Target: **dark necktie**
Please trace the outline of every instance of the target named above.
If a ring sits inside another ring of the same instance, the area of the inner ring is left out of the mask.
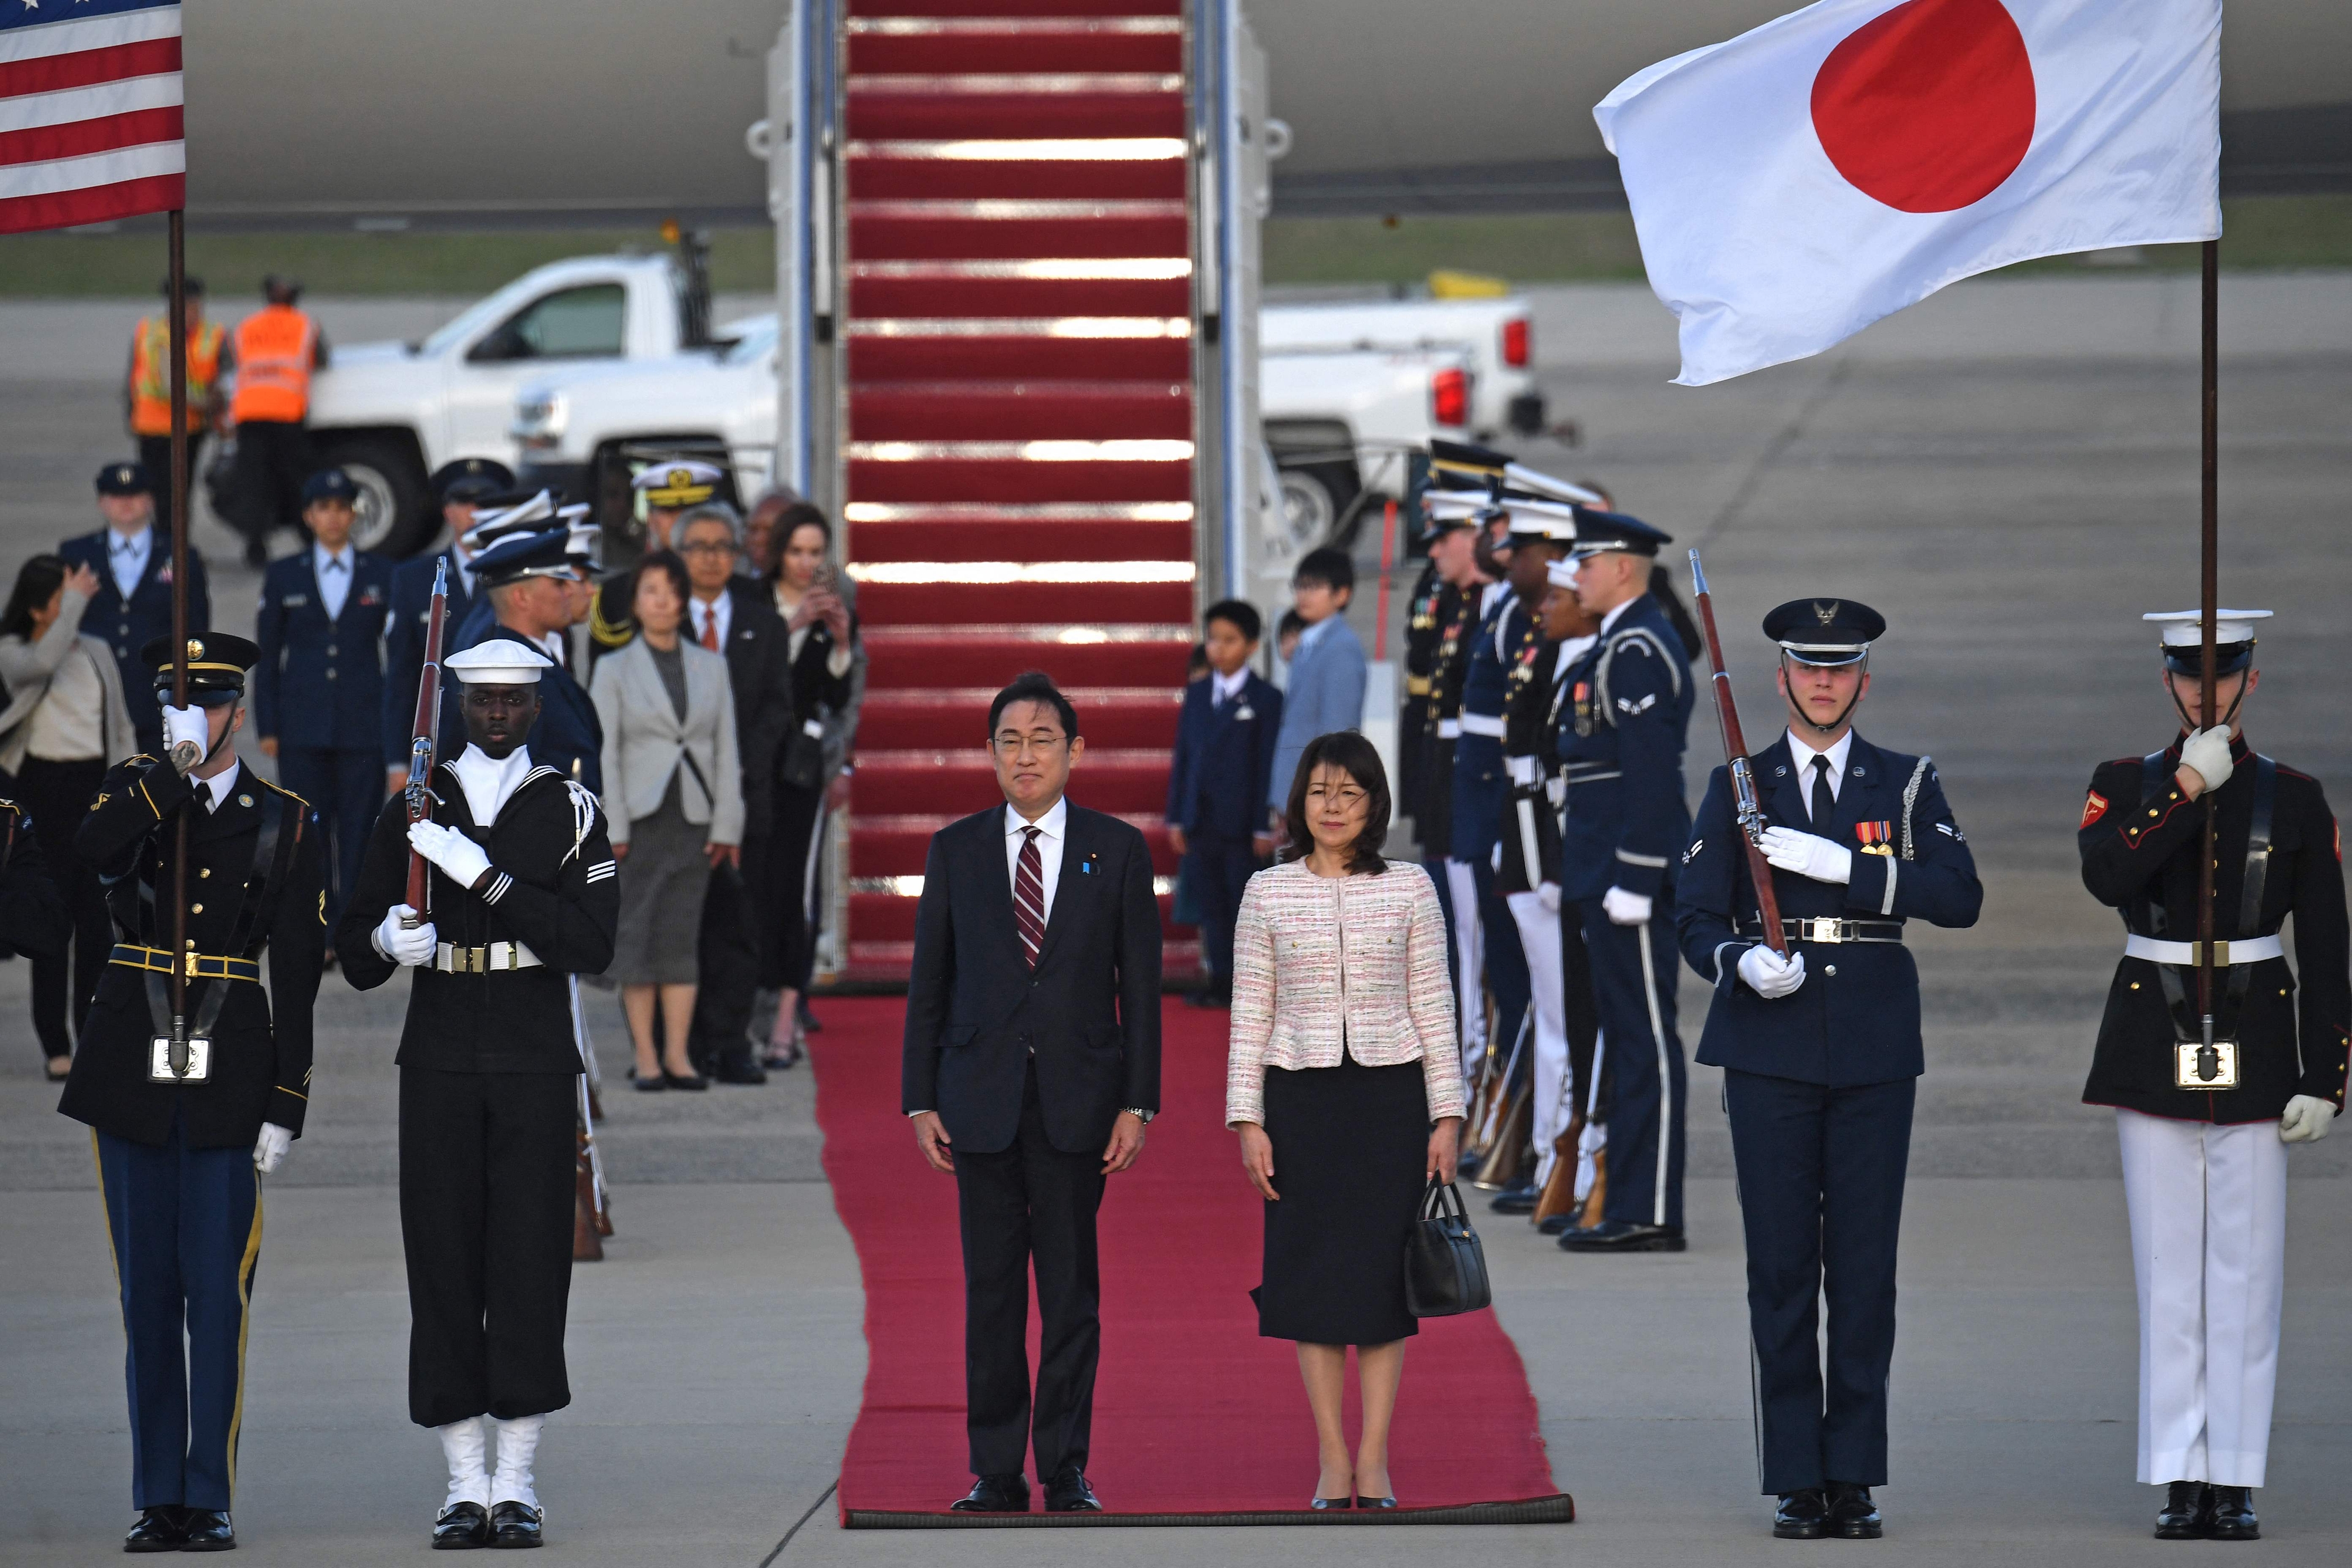
[[[1037,841],[1042,831],[1033,825],[1023,829],[1025,838],[1019,852],[1014,885],[1017,927],[1024,951],[1030,967],[1034,969],[1045,926],[1041,854]]]
[[[1811,789],[1811,811],[1812,826],[1817,834],[1824,832],[1833,816],[1835,803],[1829,781],[1829,758],[1824,755],[1817,755],[1812,761],[1813,778]]]

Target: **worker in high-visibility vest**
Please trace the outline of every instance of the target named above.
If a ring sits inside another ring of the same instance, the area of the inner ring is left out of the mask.
[[[204,319],[205,284],[199,277],[185,278],[186,444],[184,471],[175,475],[170,460],[171,433],[170,333],[168,309],[142,319],[134,334],[125,390],[126,419],[129,432],[138,444],[140,461],[157,483],[159,518],[168,526],[172,494],[201,468],[200,451],[205,439],[226,409],[221,382],[235,362],[224,327]],[[168,298],[168,278],[162,288]]]
[[[329,364],[328,342],[315,321],[298,308],[300,283],[273,275],[263,279],[264,308],[242,321],[235,331],[236,387],[230,409],[236,445],[237,523],[246,537],[246,562],[256,569],[267,563],[269,536],[282,528],[301,534],[302,486],[314,467],[307,429],[311,372]]]

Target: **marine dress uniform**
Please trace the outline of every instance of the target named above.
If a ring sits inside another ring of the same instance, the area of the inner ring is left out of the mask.
[[[1561,862],[1563,907],[1575,905],[1585,938],[1596,1009],[1609,1056],[1611,1105],[1606,1130],[1610,1166],[1601,1223],[1562,1234],[1559,1245],[1570,1250],[1682,1250],[1685,1068],[1676,1026],[1674,952],[1675,863],[1688,839],[1681,766],[1693,694],[1681,643],[1655,598],[1645,591],[1608,611],[1592,644],[1569,672],[1570,691],[1557,743],[1567,783]],[[1579,509],[1577,559],[1619,550],[1653,557],[1669,535],[1622,514]],[[1647,916],[1620,925],[1611,911],[1636,910],[1647,900]]]
[[[2095,898],[2122,914],[2126,944],[2110,987],[2084,1101],[2116,1107],[2138,1293],[2140,1363],[2137,1471],[2141,1482],[2172,1487],[2157,1531],[2161,1538],[2252,1539],[2259,1531],[2249,1492],[2264,1482],[2277,1364],[2284,1260],[2287,1145],[2322,1136],[2345,1102],[2352,997],[2339,829],[2316,779],[2252,751],[2223,710],[2214,731],[2183,736],[2161,750],[2102,764],[2090,783],[2078,836],[2084,883]],[[2189,800],[2177,777],[2185,764],[2208,781],[2216,818],[2214,1009],[2216,1049],[2206,1058],[2194,964],[2204,808]],[[2217,674],[2222,682],[2252,668],[2256,612],[2222,611],[2217,620]],[[2160,615],[2165,667],[2194,683],[2201,677],[2200,617]],[[2290,973],[2280,934],[2291,914],[2296,962]]]
[[[1426,562],[1408,596],[1402,660],[1404,693],[1399,704],[1397,815],[1419,822],[1425,789],[1428,726],[1427,699],[1441,630],[1441,608],[1453,590],[1437,573],[1434,562]]]
[[[1433,624],[1426,631],[1428,651],[1423,695],[1410,705],[1417,707],[1418,756],[1414,766],[1399,771],[1412,779],[1405,810],[1413,819],[1416,840],[1446,918],[1449,971],[1457,984],[1457,1017],[1465,1028],[1470,1020],[1458,991],[1459,967],[1452,959],[1459,942],[1445,865],[1450,831],[1453,753],[1457,735],[1460,685],[1475,621],[1475,596],[1442,579],[1427,612]],[[1426,521],[1423,537],[1432,550],[1443,534],[1475,528],[1487,504],[1486,495],[1432,490],[1422,497]],[[1477,1019],[1483,1041],[1483,1009]]]
[[[576,1107],[582,1061],[573,1029],[571,976],[602,972],[611,960],[618,908],[616,868],[597,799],[521,747],[492,758],[478,740],[436,770],[432,820],[410,826],[402,799],[386,803],[337,936],[345,975],[361,990],[381,986],[401,967],[415,970],[400,1048],[400,1198],[412,1316],[409,1374],[410,1418],[437,1431],[450,1469],[450,1490],[435,1529],[436,1544],[536,1546],[543,1521],[531,1474],[543,1416],[571,1402],[562,1343],[572,1258]],[[526,685],[552,673],[541,655],[517,642],[495,638],[448,658],[447,669],[463,685]],[[431,862],[424,922],[410,929],[402,920],[411,848]]]
[[[1882,1529],[1867,1489],[1886,1481],[1887,1381],[1895,1338],[1896,1249],[1916,1077],[1924,1071],[1917,969],[1902,939],[1909,918],[1954,928],[1973,925],[1983,898],[1971,857],[1929,759],[1879,748],[1848,728],[1826,749],[1786,732],[1751,762],[1790,964],[1783,967],[1762,944],[1758,905],[1727,768],[1715,768],[1684,857],[1676,900],[1682,954],[1715,992],[1696,1059],[1722,1068],[1745,1233],[1762,1491],[1780,1497],[1775,1535],[1876,1537]],[[1763,622],[1786,664],[1859,665],[1885,622],[1854,601],[1804,600],[1780,606]],[[1817,1330],[1824,1291],[1829,1310],[1825,1382]]]
[[[152,669],[142,661],[141,653],[153,639],[172,632],[172,555],[168,535],[154,527],[151,517],[150,524],[127,536],[109,528],[62,541],[57,553],[70,566],[87,567],[99,577],[99,590],[83,614],[82,632],[107,641],[116,656],[127,708],[142,750],[159,757],[163,749],[160,708],[152,684]],[[114,463],[99,471],[96,490],[104,496],[156,495],[146,467],[138,463]],[[187,630],[197,634],[209,629],[209,599],[202,557],[192,546],[188,552]]]
[[[287,786],[315,807],[331,843],[327,921],[333,925],[357,874],[360,857],[385,793],[386,754],[381,749],[384,678],[380,647],[391,606],[392,570],[388,562],[350,545],[332,552],[314,541],[307,549],[273,561],[265,571],[255,640],[261,655],[253,674],[255,725],[261,737],[277,739],[278,772]],[[315,475],[304,486],[305,505],[322,499],[355,500],[357,488],[340,469]]]
[[[303,1129],[312,1068],[312,1007],[321,967],[323,888],[318,821],[302,800],[234,763],[204,779],[143,754],[111,768],[76,834],[76,850],[104,879],[119,939],[100,984],[58,1109],[92,1128],[124,1322],[133,1504],[142,1516],[125,1545],[129,1551],[221,1550],[236,1543],[231,1522],[249,1299],[261,1236],[261,1181]],[[189,643],[190,726],[202,734],[204,709],[236,705],[257,651],[245,639],[206,633]],[[173,1034],[170,998],[173,840],[187,822],[186,1002],[190,1049],[183,1077],[156,1042]],[[170,643],[160,639],[144,649],[150,686],[171,690]]]

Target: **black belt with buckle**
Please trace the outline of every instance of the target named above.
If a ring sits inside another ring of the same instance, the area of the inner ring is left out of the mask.
[[[1905,922],[1889,920],[1856,920],[1830,917],[1783,917],[1781,924],[1787,940],[1832,944],[1850,943],[1902,943]],[[1761,932],[1761,922],[1752,919],[1744,923],[1743,931],[1751,936]]]

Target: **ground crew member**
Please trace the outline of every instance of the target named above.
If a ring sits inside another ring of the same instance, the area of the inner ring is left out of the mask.
[[[431,819],[410,825],[402,799],[386,803],[337,936],[347,978],[361,990],[381,986],[401,967],[415,970],[400,1048],[400,1200],[412,1317],[409,1416],[441,1437],[450,1484],[432,1532],[436,1548],[541,1545],[544,1513],[535,1490],[534,1457],[547,1415],[571,1403],[563,1345],[571,1270],[580,1051],[573,1032],[572,976],[602,972],[611,960],[618,905],[616,867],[597,798],[527,749],[543,680],[558,673],[538,650],[498,635],[447,658],[447,670],[463,690],[467,747],[437,768]],[[424,916],[404,902],[412,850],[430,863]]]
[[[184,278],[184,470],[174,474],[170,460],[172,442],[169,309],[142,318],[134,332],[125,393],[126,423],[138,447],[141,461],[158,483],[158,510],[168,520],[173,495],[184,486],[189,476],[201,471],[201,450],[205,435],[226,409],[220,382],[235,365],[222,325],[204,319],[205,282],[194,276]],[[168,277],[161,287],[168,301],[170,288]]]
[[[2138,1291],[2140,1388],[2137,1473],[2141,1483],[2168,1485],[2155,1534],[2160,1539],[2253,1540],[2260,1534],[2251,1493],[2264,1483],[2279,1343],[2285,1240],[2287,1145],[2324,1137],[2345,1102],[2352,996],[2339,829],[2316,779],[2253,752],[2242,738],[2242,705],[2258,686],[2253,624],[2269,612],[2221,610],[2216,617],[2215,726],[2200,730],[2202,616],[2193,612],[2158,614],[2165,685],[2184,733],[2164,750],[2102,764],[2091,782],[2078,833],[2084,883],[2095,899],[2121,913],[2128,936],[2107,998],[2084,1101],[2116,1108]],[[2215,814],[2213,1046],[2209,1052],[2197,997],[2200,871],[2207,795]],[[2296,959],[2291,974],[2279,934],[2292,914]]]
[[[563,666],[567,632],[580,602],[573,595],[580,577],[568,526],[503,534],[474,559],[473,565],[482,594],[448,645],[453,653],[503,635],[545,653],[552,667],[537,681],[536,724],[528,738],[534,758],[593,791],[601,791],[602,727],[588,694]],[[465,732],[454,683],[445,685],[441,756],[456,755]]]
[[[309,549],[271,562],[265,574],[256,634],[261,658],[254,673],[254,710],[263,752],[278,760],[279,778],[317,810],[329,841],[327,924],[335,925],[358,873],[360,858],[386,793],[380,717],[384,705],[381,643],[390,606],[392,570],[388,562],[351,546],[358,488],[341,469],[327,469],[305,482],[303,518],[313,540]]]
[[[1680,642],[1649,589],[1650,570],[1665,533],[1623,514],[1580,509],[1577,520],[1577,595],[1585,611],[1601,622],[1595,642],[1571,671],[1566,727],[1558,742],[1568,786],[1563,828],[1562,898],[1578,906],[1589,956],[1594,998],[1610,1059],[1609,1176],[1600,1224],[1563,1233],[1559,1244],[1569,1250],[1681,1250],[1685,1069],[1675,1025],[1674,866],[1688,839],[1681,760],[1693,693]]]
[[[1746,1241],[1761,1490],[1779,1498],[1772,1532],[1779,1538],[1878,1538],[1883,1525],[1870,1489],[1886,1481],[1888,1375],[1894,1348],[1897,1239],[1916,1080],[1924,1071],[1917,970],[1901,944],[1906,918],[1958,928],[1974,925],[1983,898],[1972,859],[1929,760],[1877,747],[1853,732],[1853,714],[1869,690],[1868,653],[1886,624],[1874,610],[1848,599],[1805,599],[1780,605],[1763,620],[1764,634],[1777,643],[1788,730],[1751,760],[1789,958],[1765,946],[1727,768],[1715,768],[1681,865],[1676,910],[1683,956],[1715,991],[1697,1060],[1722,1068]],[[1818,1319],[1824,1294],[1829,1312],[1824,1359]]]
[[[681,456],[656,460],[636,473],[631,486],[644,505],[645,552],[671,549],[675,522],[682,512],[714,498],[725,476],[720,468],[707,462]],[[635,634],[633,609],[629,601],[635,588],[634,571],[616,571],[598,586],[590,622],[591,660],[626,644]]]
[[[151,641],[172,632],[172,556],[169,532],[156,528],[154,483],[147,467],[138,462],[107,464],[97,475],[98,507],[106,526],[100,530],[62,541],[57,552],[71,567],[86,567],[99,578],[99,591],[84,612],[82,632],[103,638],[114,651],[127,709],[142,752],[160,756],[163,748],[161,712],[152,685],[152,668],[142,660],[142,652]],[[209,630],[209,599],[202,558],[192,543],[188,551],[187,629],[194,633]]]
[[[428,481],[439,503],[451,545],[435,554],[398,564],[393,570],[390,602],[385,626],[382,745],[387,770],[386,795],[404,787],[433,589],[440,564],[447,563],[445,636],[464,622],[475,592],[469,563],[474,548],[466,542],[488,498],[512,488],[515,477],[506,466],[487,458],[457,459],[435,471]]]
[[[264,308],[240,323],[235,332],[236,386],[230,406],[236,446],[236,489],[247,565],[257,569],[267,562],[268,539],[278,529],[296,530],[302,504],[301,486],[314,468],[307,427],[312,371],[329,364],[328,342],[313,319],[297,308],[302,287],[291,279],[272,276],[263,278]]]
[[[248,1305],[262,1230],[259,1174],[274,1172],[302,1128],[311,1081],[313,1003],[320,970],[322,874],[317,819],[300,799],[241,768],[231,737],[245,721],[241,698],[258,650],[242,638],[206,633],[187,643],[188,707],[164,709],[170,759],[138,755],[110,769],[76,834],[76,851],[105,878],[119,939],[102,979],[58,1109],[92,1126],[123,1315],[136,1524],[124,1542],[129,1552],[226,1550],[236,1544],[232,1520]],[[186,1054],[172,1050],[173,846],[183,817],[187,821]],[[142,649],[150,689],[169,696],[173,644],[163,637]],[[266,946],[269,988],[260,985]]]

